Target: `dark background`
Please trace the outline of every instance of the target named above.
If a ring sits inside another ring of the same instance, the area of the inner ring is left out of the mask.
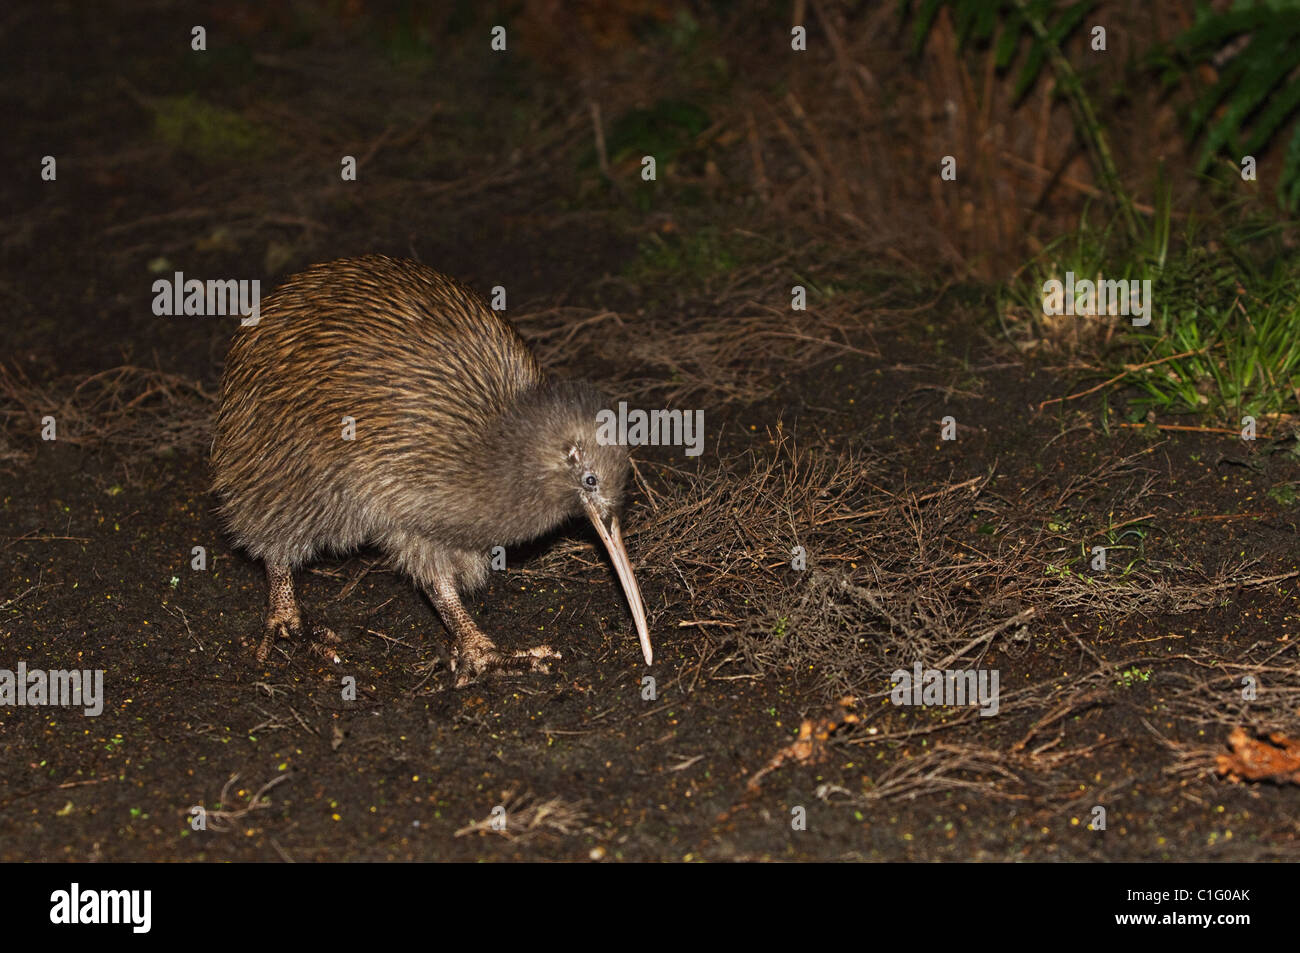
[[[893,3],[389,3],[307,0],[291,3],[8,3],[0,17],[0,426],[0,667],[104,668],[108,701],[99,719],[59,709],[0,708],[0,860],[636,859],[1295,860],[1300,806],[1293,743],[1300,721],[1294,447],[1290,411],[1263,419],[1256,445],[1238,439],[1239,407],[1179,419],[1149,411],[1122,382],[1064,401],[1144,358],[1121,324],[1045,325],[1007,299],[1006,282],[1121,206],[1049,67],[1017,91],[1033,45],[1016,29],[1008,67],[947,7],[923,33]],[[264,293],[310,262],[370,253],[416,258],[486,293],[503,284],[511,316],[550,369],[588,377],[633,406],[705,410],[707,453],[644,447],[625,532],[650,613],[657,663],[644,670],[620,592],[594,537],[577,525],[510,557],[510,570],[467,603],[482,627],[509,648],[550,640],[566,653],[552,674],[452,688],[439,654],[447,636],[428,604],[371,551],[317,563],[298,580],[302,597],[341,633],[359,699],[341,701],[337,673],[298,647],[255,663],[264,590],[260,569],[223,537],[206,485],[210,412],[234,319],[153,315],[157,276],[260,279]],[[1174,223],[1211,222],[1204,249],[1244,222],[1269,221],[1268,259],[1287,260],[1294,233],[1278,197],[1287,137],[1268,140],[1255,184],[1201,166],[1186,120],[1213,63],[1162,68],[1159,52],[1194,23],[1188,3],[1101,4],[1086,13],[1108,27],[1108,53],[1093,55],[1084,24],[1059,41],[1103,120],[1120,179],[1142,222],[1158,221],[1161,183],[1173,183]],[[890,673],[917,660],[1000,670],[1001,714],[891,706]],[[1275,732],[1277,765],[1250,783],[1228,780],[1233,729],[1250,745]],[[1111,546],[1108,574],[1089,570],[1092,546]],[[497,804],[512,818],[505,834],[482,829]],[[189,829],[196,804],[220,819],[205,832]],[[791,24],[807,25],[807,52],[790,50]],[[507,27],[508,52],[489,49],[495,24]],[[790,310],[792,286],[808,289],[808,310]],[[339,180],[345,155],[358,159],[358,181]],[[956,182],[938,176],[944,155],[958,158]],[[44,416],[58,419],[59,440],[39,439]],[[57,181],[40,180],[44,155],[57,157]],[[642,155],[656,156],[657,180],[640,178]],[[1265,686],[1256,700],[1241,698],[1244,676]],[[1095,806],[1107,808],[1107,830],[1088,829]],[[190,569],[192,547],[206,547],[207,570]],[[190,49],[194,25],[206,27],[206,52]],[[955,418],[958,440],[940,440],[943,417]],[[808,570],[790,569],[793,547],[806,549]]]

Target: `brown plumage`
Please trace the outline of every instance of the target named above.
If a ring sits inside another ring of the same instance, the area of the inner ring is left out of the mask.
[[[510,655],[500,652],[472,622],[458,595],[485,582],[492,547],[515,545],[542,535],[574,515],[586,513],[605,542],[630,603],[647,664],[652,657],[641,599],[622,545],[617,518],[630,465],[625,447],[598,442],[596,412],[609,405],[590,384],[549,379],[513,326],[462,284],[415,262],[373,256],[318,264],[291,278],[262,303],[260,323],[240,329],[229,352],[222,383],[211,461],[220,514],[234,540],[266,565],[271,596],[258,657],[264,660],[275,637],[309,635],[314,650],[336,661],[330,629],[305,624],[292,592],[292,571],[324,552],[344,553],[368,542],[377,546],[424,590],[453,634],[452,666],[462,683],[481,671],[546,670],[545,659],[560,657],[546,645]]]

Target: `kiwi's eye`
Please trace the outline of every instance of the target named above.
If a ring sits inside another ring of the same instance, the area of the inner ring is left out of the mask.
[[[591,472],[588,472],[583,475],[582,480],[583,486],[589,490],[594,490],[598,485],[598,479],[595,474]]]

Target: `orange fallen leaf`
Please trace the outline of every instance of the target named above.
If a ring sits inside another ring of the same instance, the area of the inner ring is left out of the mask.
[[[776,770],[788,761],[804,764],[818,763],[826,757],[826,743],[832,732],[845,725],[858,723],[860,718],[849,710],[856,702],[855,698],[847,696],[837,702],[845,713],[816,719],[803,719],[795,741],[779,750],[766,765],[749,779],[746,786],[751,792],[756,791],[763,777]]]
[[[1300,742],[1279,733],[1271,733],[1266,739],[1253,737],[1244,729],[1239,727],[1231,732],[1228,741],[1233,750],[1231,754],[1220,754],[1216,757],[1218,773],[1235,782],[1243,780],[1270,780],[1300,784]]]

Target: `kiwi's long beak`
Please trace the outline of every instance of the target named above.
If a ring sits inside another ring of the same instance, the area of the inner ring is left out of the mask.
[[[583,504],[588,516],[605,546],[608,552],[623,589],[635,623],[643,655],[647,665],[653,664],[653,652],[648,633],[644,604],[622,540],[617,516],[611,516],[608,528],[594,503],[584,493]]]

